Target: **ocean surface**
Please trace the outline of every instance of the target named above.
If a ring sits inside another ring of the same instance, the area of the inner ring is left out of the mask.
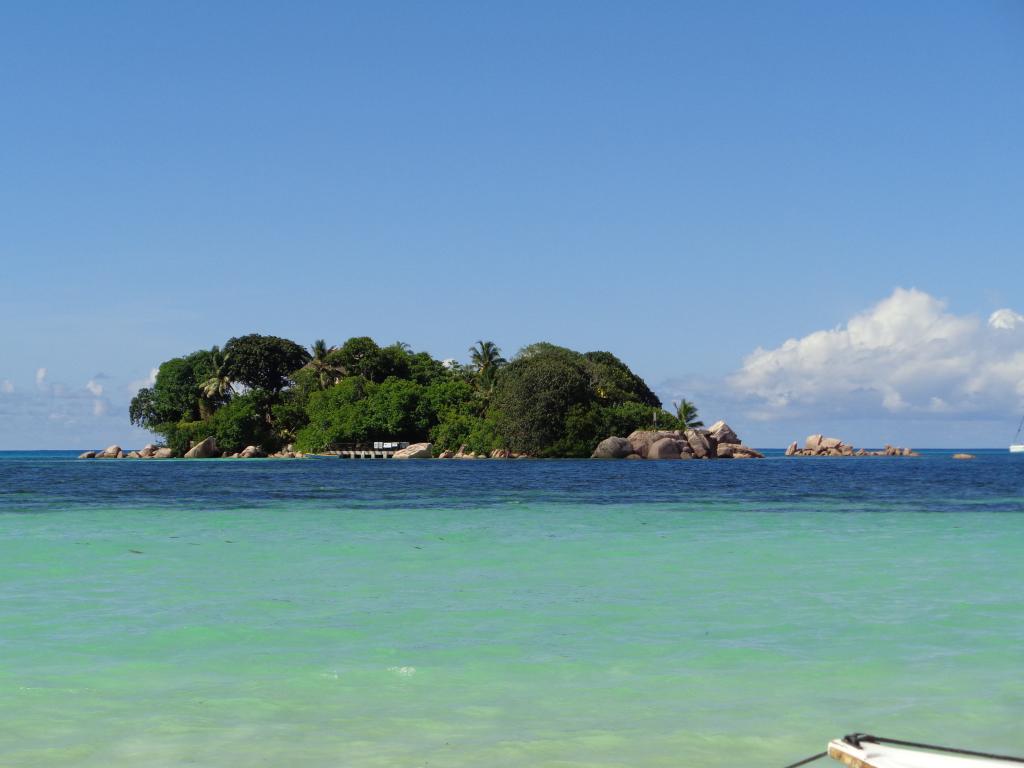
[[[0,767],[225,766],[465,767],[540,766],[780,766],[822,749],[829,738],[855,731],[1024,755],[1024,458],[999,451],[956,462],[944,451],[917,458],[787,459],[706,462],[544,461],[76,461],[71,453],[0,453]]]

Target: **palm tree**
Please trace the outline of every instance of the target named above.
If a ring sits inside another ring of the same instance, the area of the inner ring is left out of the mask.
[[[230,371],[230,355],[222,352],[218,346],[214,346],[210,351],[209,362],[210,366],[208,378],[201,382],[199,386],[200,393],[199,406],[201,417],[205,419],[212,415],[215,402],[227,399],[234,391]]]
[[[491,341],[485,341],[481,340],[469,348],[472,364],[480,375],[489,368],[498,368],[507,361],[502,357],[500,348]]]
[[[319,339],[314,342],[310,349],[312,360],[323,360],[330,351],[332,351],[333,347],[328,347],[324,339]]]
[[[698,411],[694,403],[684,398],[679,401],[673,403],[675,407],[680,430],[703,427],[704,423],[700,420]]]
[[[321,390],[326,388],[331,384],[336,382],[343,373],[341,366],[329,360],[329,356],[336,348],[328,347],[324,339],[319,339],[314,342],[310,349],[311,353],[311,358],[307,366],[316,374]]]

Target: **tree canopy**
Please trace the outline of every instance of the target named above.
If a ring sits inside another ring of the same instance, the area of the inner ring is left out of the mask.
[[[672,416],[660,410],[660,402],[643,381],[615,356],[606,352],[579,353],[566,348],[543,342],[524,347],[512,362],[499,371],[491,404],[498,415],[496,422],[499,437],[507,448],[540,456],[588,456],[599,441],[612,434],[627,434],[635,429],[652,424],[656,410],[662,424],[671,424]]]
[[[273,393],[280,392],[289,382],[289,375],[310,361],[310,354],[304,347],[292,341],[274,336],[266,336],[258,334],[250,334],[245,336],[232,338],[225,344],[224,353],[229,361],[229,371],[231,379],[251,389],[262,389]]]
[[[223,451],[236,452],[255,444],[269,452],[291,443],[298,451],[315,452],[379,440],[432,441],[437,451],[461,448],[485,454],[498,447],[537,456],[586,456],[602,438],[653,425],[671,428],[676,421],[641,378],[611,352],[579,352],[545,342],[528,345],[507,363],[496,343],[480,339],[471,347],[469,364],[443,362],[398,341],[382,347],[369,337],[353,337],[336,346],[318,339],[309,350],[285,338],[252,334],[160,364],[153,387],[141,388],[128,409],[131,422],[162,436],[167,444],[179,455],[195,442],[214,435]]]

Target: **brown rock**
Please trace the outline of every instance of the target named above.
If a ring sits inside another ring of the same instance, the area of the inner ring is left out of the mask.
[[[153,458],[162,459],[173,458],[173,452],[170,448],[166,447],[162,447],[156,449],[153,454]]]
[[[432,458],[432,444],[428,442],[412,444],[405,448],[396,451],[391,458],[398,459]]]
[[[716,446],[716,458],[732,458],[734,454],[735,444],[727,443],[721,443]]]
[[[976,458],[975,455],[967,453],[955,453],[951,458],[958,460],[970,460]]]
[[[629,435],[627,439],[631,446],[633,451],[646,459],[649,447],[656,441],[666,437],[670,437],[678,439],[680,435],[678,431],[637,430]]]
[[[82,453],[77,457],[80,459],[91,459],[96,457],[97,453],[96,451],[87,451]]]
[[[736,434],[728,424],[722,420],[719,420],[710,427],[707,431],[709,437],[714,440],[716,444],[740,444],[741,441]]]
[[[659,459],[679,459],[681,451],[681,441],[673,437],[664,437],[651,444],[648,450],[646,458],[654,460]]]
[[[139,451],[131,451],[125,456],[128,458],[135,458],[133,459],[141,458],[141,455]]]
[[[794,441],[786,448],[785,456],[792,456],[797,454],[798,449],[798,445],[796,441]]]
[[[704,458],[713,457],[716,455],[707,435],[698,430],[691,429],[684,432],[684,436],[693,453],[696,458]]]
[[[733,458],[754,458],[763,459],[764,455],[760,452],[754,449],[744,445],[733,446]]]
[[[630,460],[643,460],[643,457],[636,453],[631,453],[625,457],[625,459]]]
[[[238,455],[239,458],[259,458],[264,456],[263,451],[258,446],[250,445],[242,450]]]
[[[823,436],[820,434],[815,434],[807,437],[805,444],[805,450],[811,451],[813,453],[817,452],[820,447]]]
[[[632,445],[628,439],[615,436],[611,436],[600,442],[593,452],[591,458],[617,459],[626,457],[634,452]]]
[[[215,458],[221,455],[217,447],[216,439],[211,436],[201,441],[195,445],[185,454],[184,458],[190,459],[203,458]]]
[[[449,459],[454,457],[455,453],[450,450],[445,450],[439,454],[438,458],[443,459]]]
[[[840,447],[843,444],[841,439],[830,437],[822,437],[819,443],[820,447],[829,450]]]

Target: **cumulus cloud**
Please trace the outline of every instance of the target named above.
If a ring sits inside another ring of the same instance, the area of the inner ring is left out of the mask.
[[[144,441],[148,437],[144,432],[129,425],[126,416],[128,399],[123,390],[126,381],[98,373],[88,378],[85,384],[69,385],[62,381],[62,373],[41,368],[29,372],[29,385],[21,386],[16,379],[0,379],[0,447],[5,449],[44,448],[86,448],[113,442]]]
[[[1024,315],[1020,314],[1009,308],[1005,308],[997,310],[990,315],[988,322],[989,326],[995,329],[1006,330],[1013,330],[1024,324]]]
[[[764,420],[815,412],[865,416],[901,414],[916,417],[932,414],[1004,414],[1024,409],[1024,317],[1011,309],[996,310],[985,324],[974,316],[952,314],[943,301],[916,289],[896,289],[890,297],[849,319],[845,325],[829,330],[821,330],[771,349],[759,348],[745,359],[742,369],[727,379],[730,389],[748,402],[750,415]]]
[[[155,384],[158,371],[158,369],[154,367],[150,371],[147,377],[143,379],[138,379],[130,381],[127,388],[129,392],[133,395],[143,388],[151,387]]]

